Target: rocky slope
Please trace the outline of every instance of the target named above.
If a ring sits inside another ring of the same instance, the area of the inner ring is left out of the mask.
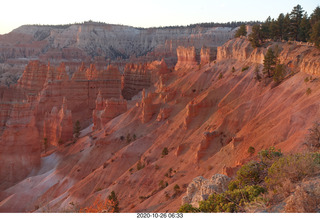
[[[49,212],[77,211],[86,206],[90,206],[99,195],[105,199],[112,190],[116,192],[122,212],[175,212],[182,203],[182,199],[187,193],[188,184],[198,176],[209,178],[218,173],[232,176],[239,166],[256,157],[260,150],[274,146],[286,153],[306,150],[304,143],[308,130],[319,117],[320,104],[318,100],[320,95],[318,66],[320,62],[320,51],[310,46],[285,43],[268,43],[258,49],[253,49],[247,39],[234,39],[219,47],[216,60],[200,66],[198,61],[194,62],[195,55],[189,59],[183,58],[176,69],[166,74],[127,103],[127,111],[117,116],[114,106],[118,104],[122,110],[124,103],[112,100],[109,105],[100,97],[93,99],[94,113],[89,115],[94,117],[94,129],[90,126],[82,131],[80,137],[75,143],[62,145],[60,150],[42,157],[28,175],[14,185],[2,189],[0,196],[0,211],[26,211]],[[270,79],[257,80],[257,74],[262,75],[262,63],[268,47],[277,48],[281,51],[279,57],[286,67],[286,77],[280,84],[276,84]],[[107,112],[110,106],[110,116],[103,122],[101,115]],[[183,47],[178,54],[189,54],[195,54]],[[77,112],[67,98],[73,117]],[[247,152],[250,146],[254,147],[256,152],[252,155]],[[174,188],[177,183],[182,190],[177,193]],[[312,80],[305,82],[305,78],[311,76]],[[81,72],[79,78],[88,77]],[[169,153],[162,153],[166,147]],[[26,145],[28,151],[33,149]],[[205,61],[205,51],[202,56]],[[187,60],[191,60],[191,66]]]

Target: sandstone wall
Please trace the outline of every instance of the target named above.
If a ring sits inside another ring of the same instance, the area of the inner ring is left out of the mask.
[[[111,120],[121,114],[126,112],[127,110],[127,101],[122,98],[118,99],[114,98],[107,99],[107,100],[103,99],[101,94],[99,91],[99,93],[96,100],[96,109],[92,111],[94,112],[92,113],[93,119],[93,125],[94,123],[93,129],[96,130],[101,129],[105,125]]]
[[[190,47],[186,48],[181,46],[177,48],[177,54],[178,60],[176,65],[175,66],[175,70],[178,70],[182,68],[191,68],[197,65],[198,65],[198,63],[196,59],[196,51],[194,47]]]
[[[221,47],[218,47],[217,54],[217,60],[234,59],[240,61],[245,61],[254,63],[263,64],[264,56],[270,46],[274,51],[279,50],[279,58],[281,63],[284,64],[293,71],[296,72],[300,71],[306,73],[317,75],[320,75],[320,51],[314,47],[307,44],[300,43],[296,42],[279,42],[270,44],[266,42],[266,46],[253,49],[249,41],[245,39],[241,38],[237,38],[229,41]]]

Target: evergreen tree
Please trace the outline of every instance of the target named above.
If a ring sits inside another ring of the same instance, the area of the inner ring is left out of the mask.
[[[277,23],[277,37],[275,38],[282,40],[284,39],[285,23],[285,17],[283,13],[282,13],[278,16]]]
[[[268,75],[267,76],[268,78],[272,77],[275,71],[276,61],[276,57],[273,50],[270,48],[268,49],[263,62],[264,67],[263,68],[263,73]]]
[[[277,40],[280,39],[279,34],[280,36],[279,32],[280,32],[279,28],[280,30],[279,26],[278,21],[277,21],[273,19],[272,20],[269,26],[269,38],[273,40]]]
[[[265,22],[261,25],[261,30],[262,36],[265,40],[266,39],[272,38],[270,36],[270,29],[271,21],[271,17],[269,16]]]
[[[303,17],[303,13],[304,11],[300,5],[298,4],[299,5],[295,6],[290,14],[290,22],[291,20],[290,27],[290,37],[294,40],[298,40],[299,31],[300,27],[300,23],[301,23]]]
[[[74,126],[74,133],[76,138],[78,138],[80,135],[81,125],[80,127],[80,122],[81,121],[77,120]]]
[[[117,213],[115,212],[119,212],[119,202],[114,191],[112,191],[108,197],[108,199],[109,199],[111,203],[111,204],[112,209],[113,207],[112,212]]]
[[[311,27],[319,21],[320,21],[320,8],[318,5],[314,10],[310,17],[310,21]]]
[[[250,41],[253,48],[260,47],[262,42],[263,42],[263,36],[260,25],[254,25],[252,28],[252,32],[249,36],[249,41]]]
[[[276,83],[280,83],[284,78],[285,74],[285,66],[282,64],[277,64],[275,68],[275,73],[274,71],[273,79]]]
[[[238,30],[237,30],[235,34],[235,38],[239,38],[241,36],[246,36],[247,35],[246,26],[245,24],[244,24],[240,26]]]
[[[290,23],[291,25],[290,14],[289,16],[288,12],[284,18],[284,26],[282,38],[284,40],[289,40],[290,30]]]
[[[301,41],[305,42],[308,41],[311,28],[309,19],[307,13],[305,13],[300,23],[298,36],[298,40]]]
[[[313,25],[311,34],[310,35],[310,41],[314,43],[316,44],[314,45],[320,49],[320,19],[318,22]]]

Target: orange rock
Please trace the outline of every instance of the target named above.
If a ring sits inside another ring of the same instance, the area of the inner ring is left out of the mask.
[[[202,47],[201,50],[200,54],[200,58],[201,62],[200,60],[201,65],[204,65],[210,63],[210,62],[213,58],[211,53],[211,49],[209,48]]]
[[[94,127],[93,125],[93,130],[97,130],[100,129],[109,122],[109,121],[123,113],[127,112],[127,101],[122,98],[118,99],[113,98],[105,100],[101,97],[101,92],[99,92],[96,102],[96,108],[97,109],[93,110],[92,116],[93,114],[93,121]]]
[[[47,143],[51,145],[58,146],[72,139],[73,135],[73,127],[72,116],[71,111],[67,109],[67,102],[65,97],[63,101],[61,108],[59,111],[56,107],[53,107],[51,112],[50,114],[46,114],[44,122],[44,138],[48,139],[47,140]]]
[[[176,65],[175,66],[175,70],[178,70],[182,68],[191,68],[199,64],[197,63],[196,58],[196,52],[194,47],[185,48],[180,46],[177,49],[177,54],[178,60]]]

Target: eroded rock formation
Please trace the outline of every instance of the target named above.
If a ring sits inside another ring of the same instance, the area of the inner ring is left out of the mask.
[[[265,48],[257,48],[253,49],[249,41],[243,38],[240,38],[230,41],[229,41],[222,46],[218,47],[217,54],[217,61],[223,60],[230,59],[241,61],[247,61],[259,64],[263,64],[264,56],[266,53],[268,48],[272,48],[278,51],[278,57],[281,63],[289,67],[292,71],[296,72],[299,71],[315,75],[320,75],[320,60],[319,58],[320,52],[316,50],[312,46],[308,45],[302,45],[301,43],[295,42],[291,44],[287,43],[283,43],[271,44]]]
[[[196,51],[194,47],[189,47],[187,48],[180,46],[177,49],[177,54],[178,60],[176,65],[175,66],[175,70],[178,70],[182,68],[190,68],[194,67],[198,65],[198,63],[196,59]]]
[[[23,179],[29,174],[32,169],[40,164],[41,145],[39,140],[40,138],[38,130],[36,126],[36,119],[34,113],[34,107],[31,101],[22,101],[24,102],[14,103],[10,113],[10,115],[6,122],[5,128],[0,138],[0,169],[1,187],[5,188]]]
[[[227,190],[228,188],[227,186],[231,179],[227,176],[220,174],[215,174],[209,179],[205,179],[205,178],[201,176],[194,178],[190,184],[188,186],[186,195],[182,199],[182,204],[190,204],[195,207],[199,207],[199,202],[207,199],[211,194],[216,193],[221,193]]]
[[[72,114],[70,110],[69,109],[68,111],[66,98],[64,98],[63,101],[61,108],[58,111],[57,107],[53,107],[50,113],[46,113],[44,123],[44,132],[43,136],[46,141],[46,145],[45,146],[51,145],[58,146],[72,139],[73,137],[73,127]]]
[[[150,121],[153,116],[154,115],[155,115],[157,110],[159,106],[159,104],[153,104],[153,100],[157,94],[155,93],[148,93],[147,97],[145,93],[145,89],[143,89],[142,94],[142,100],[140,106],[142,109],[142,113],[140,117],[142,123],[146,123]]]
[[[101,93],[99,91],[99,93],[96,100],[96,108],[93,112],[93,125],[94,123],[93,129],[96,130],[100,129],[108,122],[114,118],[127,111],[127,101],[122,98],[122,96],[118,99],[112,98],[105,100],[102,97]]]

